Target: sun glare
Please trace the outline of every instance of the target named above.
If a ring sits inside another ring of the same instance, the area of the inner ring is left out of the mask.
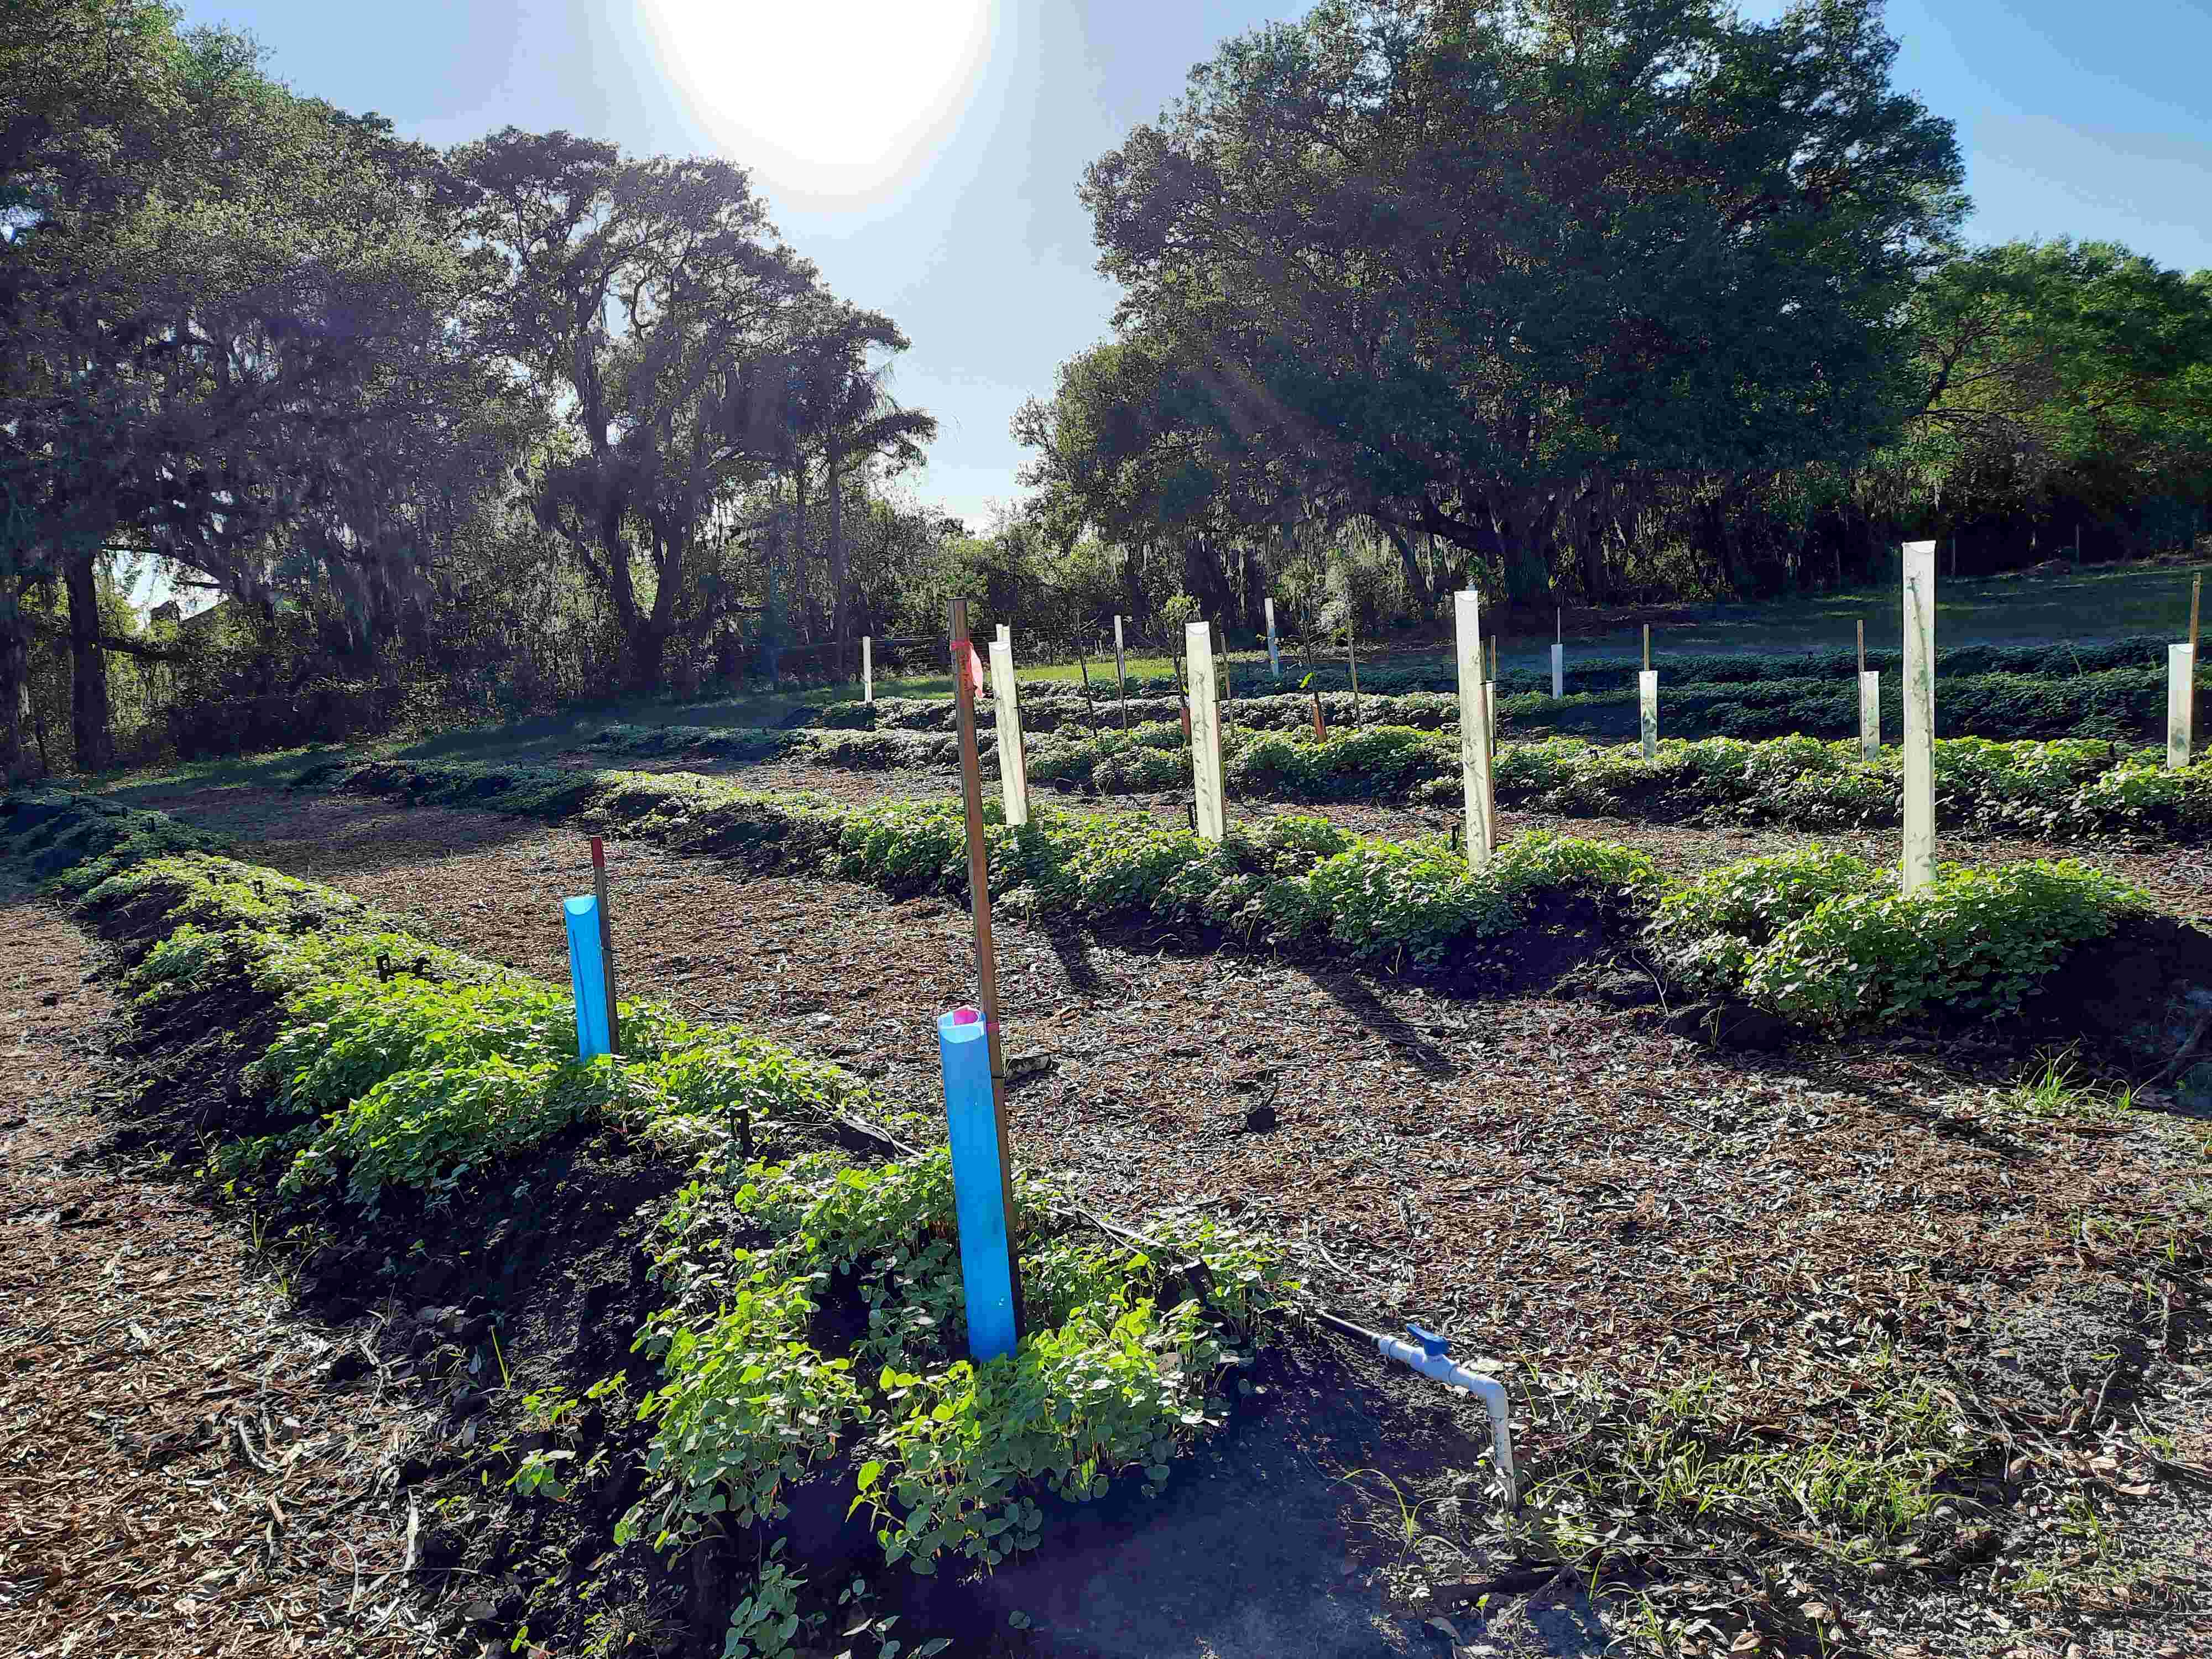
[[[644,0],[642,8],[665,70],[726,154],[786,197],[826,204],[878,198],[913,174],[942,146],[975,88],[990,43],[994,0]]]

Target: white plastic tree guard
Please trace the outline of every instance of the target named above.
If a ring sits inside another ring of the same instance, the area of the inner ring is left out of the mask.
[[[1935,823],[1932,757],[1935,696],[1936,542],[1929,540],[1902,544],[1903,596],[1904,788],[1901,889],[1908,894],[1933,881],[1935,871]]]
[[[1862,671],[1859,676],[1859,708],[1860,737],[1863,758],[1872,762],[1879,757],[1881,748],[1880,715],[1880,671]]]
[[[864,695],[864,702],[872,705],[873,702],[872,637],[863,635],[861,641],[861,664]]]
[[[2193,751],[2193,724],[2196,646],[2188,642],[2169,644],[2168,726],[2167,763],[2170,769],[2182,769],[2191,765]]]
[[[1018,693],[1010,632],[1002,625],[1000,636],[989,647],[994,714],[1005,819],[1008,824],[1025,824],[1029,821],[1024,755],[1018,702]]]
[[[1267,648],[1272,676],[1279,680],[1281,676],[1274,606],[1272,597],[1264,599],[1264,605]]]
[[[1194,622],[1186,625],[1186,653],[1190,694],[1191,741],[1197,833],[1205,840],[1219,842],[1225,834],[1225,805],[1220,740],[1216,672],[1210,623]]]
[[[1656,670],[1644,669],[1639,672],[1638,678],[1639,696],[1642,759],[1648,763],[1656,762],[1659,730],[1658,675]]]
[[[1470,864],[1478,867],[1487,863],[1495,848],[1494,802],[1489,743],[1485,740],[1492,720],[1481,659],[1480,600],[1474,590],[1462,590],[1455,595],[1457,667],[1460,702],[1460,731],[1467,854]]]
[[[1564,656],[1563,643],[1555,641],[1550,648],[1551,695],[1555,701],[1564,696]]]

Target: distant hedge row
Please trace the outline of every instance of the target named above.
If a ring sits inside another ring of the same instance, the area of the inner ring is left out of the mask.
[[[2076,862],[2023,863],[1989,871],[1944,866],[1932,886],[1902,897],[1891,874],[1822,850],[1727,867],[1686,885],[1665,879],[1645,854],[1616,845],[1530,831],[1513,837],[1480,869],[1437,834],[1396,842],[1361,836],[1318,818],[1286,817],[1233,826],[1218,844],[1152,817],[1073,814],[1041,808],[1027,825],[1006,826],[988,809],[988,860],[993,894],[1011,913],[1054,916],[1088,927],[1133,920],[1170,929],[1203,927],[1267,949],[1335,954],[1388,967],[1443,962],[1475,945],[1509,942],[1550,900],[1583,898],[1648,916],[1671,976],[1814,1026],[1866,1025],[1942,1009],[1972,1018],[2008,1014],[2070,947],[2148,908],[2143,895]],[[749,793],[712,781],[645,775],[384,761],[313,768],[302,781],[605,824],[683,850],[726,853],[764,868],[805,869],[904,894],[965,891],[967,865],[962,813],[954,801],[892,801],[850,809],[813,797]],[[1672,762],[1679,773],[1722,769],[1723,746]],[[1954,754],[1946,763],[1954,781],[1966,769]]]
[[[1965,672],[1965,650],[1937,684],[1937,733],[1944,737],[2135,738],[2155,731],[2165,717],[2166,690],[2163,656],[2156,667],[2113,666],[2062,676]],[[1855,679],[1811,677],[1690,680],[1669,667],[1661,679],[1662,730],[1755,738],[1800,735],[1843,738],[1858,730],[1857,688]],[[1455,729],[1459,702],[1455,690],[1391,693],[1323,692],[1319,699],[1331,732],[1358,725]],[[1500,725],[1508,733],[1574,722],[1594,710],[1634,708],[1634,689],[1577,690],[1555,701],[1544,690],[1516,690],[1510,674],[1500,690]],[[830,705],[811,723],[824,729],[951,732],[953,710],[942,700],[885,700]],[[1118,701],[1025,693],[1021,708],[1025,733],[1036,738],[1071,732],[1103,735],[1120,731],[1124,708]],[[1224,706],[1229,727],[1302,732],[1311,729],[1313,697],[1304,692],[1234,698]],[[1131,696],[1126,710],[1132,725],[1180,720],[1179,696]],[[1893,669],[1882,679],[1883,730],[1893,740],[1902,730],[1902,677]],[[988,702],[978,712],[983,727],[994,726]],[[625,741],[624,753],[654,752]],[[659,741],[682,747],[686,741],[673,735]],[[781,752],[763,738],[762,752]]]
[[[2054,678],[2122,668],[2165,668],[2168,640],[2145,635],[2085,645],[1972,645],[1938,648],[1937,672],[1942,677],[2003,673]],[[1802,679],[1850,679],[1859,668],[1855,647],[1796,653],[1712,653],[1670,652],[1657,635],[1653,665],[1668,681],[1716,684]],[[1454,690],[1456,678],[1451,662],[1441,657],[1408,664],[1388,659],[1358,668],[1362,694]],[[1641,658],[1624,656],[1571,662],[1564,678],[1569,693],[1634,688]],[[1280,682],[1240,662],[1237,679],[1245,686],[1296,687],[1310,677],[1312,689],[1349,690],[1350,675],[1340,654],[1322,663],[1286,666]],[[1501,691],[1550,691],[1549,671],[1507,668],[1500,674]],[[1081,698],[1080,688],[1058,678],[1024,681],[1022,695]],[[1132,692],[1176,694],[1179,683],[1170,675],[1130,679]],[[1902,671],[1898,651],[1869,651],[1866,665],[1893,675]],[[1101,701],[1113,696],[1109,679]]]

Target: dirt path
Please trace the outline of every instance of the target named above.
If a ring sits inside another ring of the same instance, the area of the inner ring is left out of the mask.
[[[0,889],[0,1005],[8,1016],[0,1077],[0,1652],[43,1656],[391,1655],[443,1650],[428,1623],[398,1595],[407,1551],[407,1507],[396,1498],[397,1457],[416,1425],[408,1404],[362,1362],[349,1334],[287,1312],[283,1283],[244,1241],[168,1181],[103,1157],[102,1099],[118,1073],[106,1048],[120,1027],[87,940],[51,908]]]
[[[1573,817],[1507,806],[1499,810],[1500,831],[1508,836],[1528,829],[1620,844],[1647,854],[1669,875],[1688,878],[1725,864],[1820,844],[1844,848],[1873,863],[1893,863],[1899,855],[1899,830],[1809,830],[1780,827],[1704,827],[1659,824],[1644,818]],[[2071,859],[2094,864],[2143,889],[2161,908],[2185,919],[2212,919],[2212,846],[2177,847],[2161,842],[2056,842],[2015,836],[1974,837],[1952,833],[1938,841],[1939,859],[1986,865]],[[681,757],[636,761],[576,750],[560,757],[564,765],[714,775],[748,789],[811,791],[852,806],[887,799],[949,799],[957,796],[958,775],[943,768],[864,772],[795,760],[738,764]],[[1251,820],[1291,815],[1318,817],[1363,833],[1400,838],[1425,831],[1448,835],[1460,819],[1451,809],[1395,804],[1248,801],[1231,799],[1231,819]],[[1032,799],[1076,811],[1141,813],[1166,822],[1184,822],[1188,810],[1188,793],[1091,797],[1036,787]]]

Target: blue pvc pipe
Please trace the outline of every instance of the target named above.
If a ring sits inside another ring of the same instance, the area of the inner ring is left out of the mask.
[[[601,949],[596,896],[586,895],[565,899],[562,905],[568,941],[572,984],[575,1000],[579,1056],[583,1060],[611,1052],[606,1012],[605,964]]]
[[[939,1016],[938,1023],[971,1358],[979,1364],[1014,1352],[1016,1346],[1015,1305],[999,1138],[984,1023],[975,1009],[960,1008]]]

